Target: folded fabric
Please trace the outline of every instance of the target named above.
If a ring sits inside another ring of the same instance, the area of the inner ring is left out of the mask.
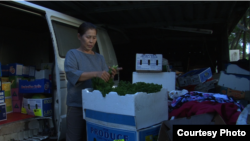
[[[238,118],[241,112],[238,111],[238,107],[233,103],[217,103],[209,101],[200,102],[194,101],[189,101],[191,102],[184,103],[180,108],[176,109],[175,109],[170,113],[169,114],[169,120],[173,115],[175,118],[190,117],[196,115],[208,113],[212,113],[216,112],[222,117],[226,124],[231,125],[235,125]]]
[[[169,110],[170,112],[175,109],[181,107],[184,103],[192,101],[202,102],[205,101],[209,101],[219,103],[231,103],[235,104],[238,108],[238,111],[242,111],[244,107],[240,104],[234,99],[231,97],[227,97],[229,96],[221,94],[207,93],[203,93],[195,91],[188,93],[179,97],[176,99],[174,99],[169,107]]]

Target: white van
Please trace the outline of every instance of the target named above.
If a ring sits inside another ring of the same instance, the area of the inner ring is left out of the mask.
[[[52,95],[53,95],[54,116],[52,117],[56,131],[56,139],[60,140],[65,138],[66,124],[66,118],[67,108],[66,104],[67,86],[67,82],[64,69],[65,56],[68,50],[79,47],[80,43],[77,37],[77,28],[83,21],[67,15],[24,1],[17,1],[13,2],[0,2],[0,16],[1,20],[0,25],[0,60],[1,64],[16,63],[20,63],[26,65],[35,65],[37,69],[40,69],[41,63],[53,63],[53,91]],[[108,66],[118,65],[115,53],[109,36],[106,30],[98,26],[97,43],[95,47],[95,51],[103,55]],[[10,134],[16,137],[21,138],[17,133],[21,131],[11,129],[14,128],[19,128],[15,125],[8,124],[9,128],[0,125],[0,140],[7,140],[13,138]],[[119,72],[118,77],[115,81],[119,82]],[[9,132],[6,130],[12,130]]]

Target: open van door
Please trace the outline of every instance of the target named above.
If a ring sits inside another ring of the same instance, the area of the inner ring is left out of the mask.
[[[55,62],[54,63],[53,81],[54,111],[54,118],[55,128],[57,131],[57,140],[66,139],[66,119],[67,107],[66,103],[67,93],[67,82],[66,75],[64,69],[64,64],[66,53],[71,49],[75,49],[79,47],[80,43],[77,37],[77,30],[79,26],[83,21],[67,15],[45,8],[28,2],[22,1],[17,1],[18,3],[38,9],[44,11],[45,15],[51,35],[52,42],[54,51]],[[106,62],[108,66],[118,65],[115,53],[113,47],[112,43],[106,30],[98,26],[97,37],[97,43],[94,50],[104,56]],[[119,80],[119,74],[117,79],[116,77],[116,84]]]
[[[53,43],[55,56],[54,76],[53,81],[54,79],[54,114],[58,140],[64,139],[66,136],[66,121],[67,107],[66,103],[67,93],[67,82],[66,75],[64,69],[64,64],[65,58],[67,51],[74,48],[78,48],[80,46],[80,42],[77,38],[77,30],[78,26],[84,21],[78,20],[76,19],[66,15],[62,14],[56,12],[46,11],[46,18],[48,22],[49,28],[50,29]]]

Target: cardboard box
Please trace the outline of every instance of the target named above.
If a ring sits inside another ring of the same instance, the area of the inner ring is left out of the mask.
[[[35,71],[36,73],[35,67],[36,66],[29,66],[29,77],[35,77]]]
[[[250,75],[250,71],[248,71],[239,67],[238,65],[234,64],[227,64],[226,67],[226,73],[231,74],[235,74],[246,75]]]
[[[115,92],[111,92],[104,98],[99,90],[95,90],[91,92],[86,89],[82,90],[82,96],[83,118],[87,120],[90,118],[86,116],[86,110],[98,111],[103,113],[119,115],[125,117],[129,119],[130,129],[137,130],[151,126],[159,123],[163,121],[168,119],[168,95],[166,89],[162,88],[161,92],[153,93],[149,93],[149,94],[141,92],[137,92],[136,94],[128,94],[124,96],[120,96]]]
[[[198,85],[198,84],[206,82],[206,80],[210,79],[211,77],[212,79],[212,72],[210,66],[209,68],[205,68],[198,70],[197,69],[193,75],[192,73],[191,80],[191,85]]]
[[[157,73],[143,72],[144,73],[140,72],[133,72],[133,81],[132,83],[140,82],[151,83],[162,85],[163,88],[167,89],[167,91],[170,91],[175,90],[175,86],[176,76],[175,72],[161,72]]]
[[[22,76],[27,77],[29,77],[29,70],[30,72],[29,68],[30,70],[29,66],[23,66],[22,75]]]
[[[6,104],[5,103],[1,103],[0,106],[0,121],[8,120],[7,119],[7,115],[6,108]]]
[[[41,65],[41,69],[44,70],[50,70],[51,72],[53,63],[42,63]]]
[[[25,78],[22,76],[11,76],[10,75],[9,80],[11,83],[11,88],[18,88],[19,86],[19,81]]]
[[[198,85],[198,84],[206,82],[206,80],[210,79],[211,77],[212,79],[212,73],[211,68],[202,68],[204,69],[194,70],[190,71],[178,77],[178,79],[180,87],[184,87],[190,85]]]
[[[51,71],[52,70],[39,70],[41,71],[36,71],[35,75],[35,79],[46,79],[50,80],[49,75],[50,77]]]
[[[243,91],[250,91],[250,76],[245,75],[233,74],[228,74],[223,71],[221,71],[220,74],[220,76],[218,84],[220,86],[229,88],[234,90]]]
[[[2,76],[7,77],[9,76],[9,65],[1,65]]]
[[[157,141],[158,135],[160,128],[160,124],[153,126],[140,130],[136,131],[132,130],[128,130],[121,128],[123,126],[117,128],[106,126],[101,125],[96,123],[92,123],[87,121],[86,123],[87,125],[87,141],[112,141],[122,139],[120,140],[127,141]]]
[[[10,82],[9,77],[1,77],[1,81],[4,82]]]
[[[28,99],[23,97],[22,102],[21,113],[26,114],[28,114],[29,110],[28,103]]]
[[[5,97],[11,97],[11,83],[9,82],[3,82],[2,85],[2,90],[4,91],[5,95]]]
[[[29,79],[27,80],[31,81],[35,81],[35,77],[29,77]]]
[[[13,112],[21,113],[22,103],[22,101],[20,100],[14,100],[12,101],[13,105]]]
[[[18,101],[16,100],[22,100],[22,95],[23,94],[19,93],[19,89],[17,88],[13,88],[12,90],[11,88],[11,92],[12,100]]]
[[[5,97],[6,111],[8,113],[12,113],[13,112],[12,99],[11,97],[7,98]]]
[[[162,121],[161,129],[160,129],[158,141],[173,141],[173,125],[226,125],[224,121],[220,115],[216,113],[217,114],[213,113],[215,114],[207,114],[195,115],[189,118],[182,118],[171,120],[167,120],[163,122]]]
[[[34,81],[20,80],[19,83],[19,93],[24,93],[22,94],[31,93],[51,93],[51,82],[49,80],[45,79],[37,79]]]
[[[23,65],[21,64],[15,63],[13,64],[9,64],[9,76],[22,76],[23,74],[22,70],[23,72]]]
[[[37,116],[44,117],[52,116],[52,98],[44,98],[42,99],[29,99],[27,100],[28,106],[28,113],[29,115],[33,115]]]
[[[0,91],[0,103],[5,103],[5,96],[4,91]]]
[[[177,78],[179,83],[180,88],[181,87],[184,87],[190,85],[191,85],[191,78],[192,74],[193,74],[197,71],[193,70],[191,71],[190,71],[182,75]]]
[[[136,56],[136,71],[162,71],[162,54],[141,54],[137,53]]]
[[[220,92],[220,93],[225,94],[229,96],[231,96],[238,100],[242,99],[246,99],[245,98],[246,93],[243,91],[239,91],[235,90],[225,87],[221,87]]]

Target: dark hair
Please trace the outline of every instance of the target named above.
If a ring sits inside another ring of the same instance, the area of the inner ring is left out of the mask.
[[[97,32],[96,26],[94,24],[87,22],[85,22],[81,24],[78,29],[78,33],[79,33],[81,37],[84,33],[85,34],[86,31],[90,29],[95,29]]]

